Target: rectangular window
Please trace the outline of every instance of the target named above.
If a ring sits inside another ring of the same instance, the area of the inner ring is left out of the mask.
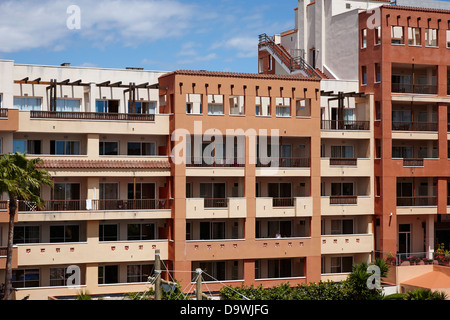
[[[310,117],[311,115],[311,99],[307,98],[308,99],[296,99],[296,116],[299,117]]]
[[[96,103],[96,112],[99,113],[118,113],[119,111],[119,100],[97,100]]]
[[[352,272],[353,261],[353,257],[332,257],[331,260],[331,273],[348,273]]]
[[[245,97],[243,96],[230,96],[229,99],[230,111],[230,115],[244,115],[245,113]]]
[[[14,109],[18,109],[22,111],[40,111],[41,109],[42,104],[41,102],[41,98],[29,97],[14,97],[13,102]]]
[[[127,283],[132,283],[147,282],[152,273],[152,267],[154,266],[148,265],[128,265],[127,268]]]
[[[154,223],[148,223],[146,224],[128,224],[127,231],[127,237],[128,241],[136,241],[151,240],[155,240],[156,238],[156,230],[155,232],[156,227]]]
[[[200,240],[215,240],[224,239],[226,238],[225,231],[226,230],[226,226],[225,222],[200,222]]]
[[[353,220],[351,219],[343,219],[341,220],[331,220],[331,234],[334,235],[352,234],[354,233],[353,228]]]
[[[413,46],[420,46],[421,44],[421,29],[416,27],[408,27],[408,45]]]
[[[203,110],[202,109],[202,95],[200,94],[186,94],[186,113],[189,114],[202,114]]]
[[[208,114],[211,115],[223,115],[224,113],[224,100],[223,95],[208,95]]]
[[[346,158],[350,158],[350,159],[354,158],[354,150],[353,146],[331,146],[331,158],[335,158],[339,159]]]
[[[39,269],[15,269],[17,270],[12,270],[12,286],[15,288],[22,288],[39,287],[40,282],[40,278]]]
[[[349,183],[342,182],[344,183],[331,183],[331,195],[334,196],[353,196],[354,194],[354,189],[353,182],[347,182]]]
[[[438,45],[438,30],[436,29],[425,29],[425,46],[430,47],[437,47]]]
[[[363,29],[361,32],[361,48],[366,48],[367,46],[367,29]]]
[[[79,242],[79,235],[80,231],[78,225],[59,225],[55,226],[50,226],[50,243],[62,243]]]
[[[156,144],[153,142],[128,142],[127,153],[127,155],[132,156],[152,156],[156,155]]]
[[[118,283],[118,266],[116,265],[109,265],[105,266],[99,266],[98,269],[98,284],[111,284]]]
[[[39,243],[40,241],[40,227],[38,226],[15,226],[14,229],[13,243],[16,244]]]
[[[50,268],[50,286],[66,286],[67,284],[67,280],[70,275],[66,273],[67,269],[68,268]]]
[[[375,81],[376,83],[380,83],[381,81],[381,67],[379,63],[375,63]]]
[[[56,111],[63,112],[80,112],[81,110],[81,101],[78,99],[71,99],[59,98],[57,99],[56,100]]]
[[[59,200],[63,201],[72,200],[80,200],[80,184],[78,183],[55,183],[54,185],[53,200]]]
[[[256,97],[255,106],[256,104],[255,112],[256,116],[270,116],[271,114],[271,98],[269,97]]]
[[[276,116],[279,117],[290,117],[291,115],[291,99],[289,98],[276,98]]]
[[[450,48],[450,30],[446,30],[446,41],[447,39],[446,43],[446,47],[449,48]]]
[[[128,113],[133,114],[156,114],[156,102],[154,101],[135,101],[134,108],[131,102],[129,102],[128,109]]]
[[[116,224],[100,224],[99,227],[99,241],[118,241],[118,225]]]
[[[41,154],[41,141],[39,140],[13,140],[13,153],[20,152],[18,153],[23,153],[36,155]]]
[[[366,85],[367,83],[367,68],[366,66],[362,66],[361,69],[361,81],[362,85]]]
[[[404,44],[404,28],[401,26],[392,26],[391,29],[391,44]]]
[[[376,27],[374,30],[375,35],[374,40],[374,44],[377,45],[381,44],[381,27]]]
[[[104,156],[109,155],[113,155],[114,156],[119,154],[119,146],[118,142],[112,142],[100,141],[99,146],[99,155],[103,155]]]
[[[53,155],[79,155],[81,154],[80,147],[80,141],[70,141],[58,140],[60,141],[51,140],[50,143],[50,154]]]

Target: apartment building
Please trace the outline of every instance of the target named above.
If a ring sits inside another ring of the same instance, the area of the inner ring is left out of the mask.
[[[303,58],[324,78],[321,82],[322,102],[322,161],[327,162],[329,143],[335,144],[338,140],[330,140],[329,133],[336,129],[346,136],[346,144],[360,144],[365,134],[370,166],[369,178],[371,205],[366,207],[367,228],[374,236],[373,257],[396,257],[395,265],[409,264],[408,257],[427,258],[433,260],[437,245],[444,245],[445,249],[449,248],[448,200],[448,121],[448,54],[450,34],[448,3],[439,1],[343,1],[315,1],[299,1],[295,13],[296,27],[273,37],[261,36],[259,60],[259,72],[273,74],[296,74]],[[388,281],[404,288],[409,280],[431,272],[438,272],[431,265],[423,269],[396,268],[391,274]],[[336,96],[345,96],[347,92],[367,97],[366,108],[359,97],[354,102],[345,100],[336,109]],[[322,164],[321,173],[323,192],[326,196],[327,170]],[[323,221],[330,209],[322,205],[321,214]],[[365,127],[357,121],[367,121],[371,123]],[[345,188],[352,189],[351,185],[342,185],[342,193]],[[341,173],[336,170],[332,173],[338,178]],[[272,39],[272,45],[267,45],[267,38]],[[341,154],[348,151],[342,147]]]

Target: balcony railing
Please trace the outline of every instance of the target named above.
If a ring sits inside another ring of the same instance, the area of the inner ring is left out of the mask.
[[[273,207],[294,207],[295,203],[295,199],[293,198],[273,198]]]
[[[406,167],[423,167],[424,165],[424,159],[416,158],[418,159],[411,159],[413,158],[405,159],[407,158],[403,159],[403,166]]]
[[[272,158],[259,158],[256,165],[258,167],[270,167],[291,168],[309,168],[311,164],[310,163],[310,159],[308,158],[298,158],[286,157],[282,157],[278,159],[279,160]],[[270,161],[274,161],[275,159],[275,163]]]
[[[3,257],[7,256],[7,247],[0,247],[0,256]]]
[[[437,85],[417,84],[394,83],[393,83],[392,84],[392,92],[395,93],[407,93],[426,94],[437,94]]]
[[[42,208],[38,207],[35,202],[27,201],[19,201],[19,212],[46,212],[69,211],[87,211],[91,210],[95,211],[112,210],[146,210],[167,209],[171,209],[170,200],[162,199],[139,199],[137,200],[94,200],[90,201],[82,200],[53,200],[45,201]]]
[[[8,118],[8,109],[0,109],[0,118]]]
[[[407,122],[393,121],[392,124],[392,130],[395,131],[438,131],[438,124],[434,122]]]
[[[355,158],[330,158],[330,166],[356,166],[357,164],[357,159]]]
[[[228,199],[224,198],[205,198],[204,201],[204,208],[227,208],[228,206]]]
[[[155,114],[139,114],[117,113],[104,113],[82,112],[71,112],[49,111],[30,111],[30,119],[54,119],[77,120],[97,120],[120,121],[146,121],[151,122],[155,121]]]
[[[436,206],[437,204],[437,197],[435,196],[419,196],[417,197],[397,197],[397,206],[402,207],[425,206]]]
[[[0,211],[7,211],[9,208],[9,201],[0,201]]]
[[[185,167],[210,167],[208,168],[215,167],[219,168],[234,167],[244,167],[245,165],[245,159],[241,158],[233,158],[235,157],[227,158],[222,158],[216,157],[218,158],[206,157],[192,157],[189,164],[188,162]]]
[[[321,129],[324,130],[344,130],[359,131],[363,130],[365,131],[370,130],[370,122],[368,121],[362,121],[342,120],[322,120],[321,125]]]
[[[352,195],[350,196],[330,196],[330,205],[353,205],[357,204],[357,197],[356,195]]]

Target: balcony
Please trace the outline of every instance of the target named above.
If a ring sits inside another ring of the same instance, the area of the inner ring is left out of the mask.
[[[322,120],[321,125],[321,129],[327,131],[331,130],[348,131],[366,131],[370,130],[370,121],[362,121],[342,120]]]
[[[395,131],[432,131],[430,132],[438,131],[438,124],[435,122],[407,122],[393,121],[392,124],[392,130]]]
[[[321,250],[322,254],[347,254],[358,253],[373,252],[373,234],[346,234],[344,235],[322,235],[321,242],[322,240],[322,245]]]
[[[436,95],[437,93],[437,85],[429,84],[422,84],[402,83],[398,83],[392,82],[392,93],[402,93],[421,94]]]
[[[374,214],[374,198],[368,195],[366,196],[322,196],[321,201],[321,211],[323,216],[332,216],[355,215],[369,215]]]
[[[313,210],[312,207],[312,197],[281,198],[269,198],[257,197],[256,200],[256,218],[275,217],[279,218],[282,217],[312,217]]]
[[[78,112],[71,112],[49,111],[30,111],[30,119],[53,119],[76,120],[92,120],[115,121],[144,121],[155,122],[155,114],[147,114],[109,113]]]
[[[245,218],[247,214],[246,205],[247,203],[245,198],[225,198],[221,199],[201,198],[187,198],[186,201],[186,219],[203,219],[226,218]]]
[[[321,176],[326,177],[344,177],[342,176],[351,177],[359,177],[370,176],[373,170],[373,160],[366,158],[346,158],[342,159],[338,158],[321,158]]]
[[[275,161],[277,165],[276,167],[279,168],[310,168],[311,164],[310,163],[310,159],[308,158],[300,158],[286,157],[282,157]],[[272,164],[273,159],[271,158],[259,158],[257,162],[256,167],[260,168],[275,167],[273,163]]]
[[[8,117],[8,109],[0,109],[0,118],[4,118],[7,119]]]
[[[218,158],[196,157],[192,157],[190,163],[186,163],[186,167],[193,168],[240,168],[245,166],[245,158],[222,158],[216,157]]]
[[[416,207],[433,206],[437,206],[437,197],[435,196],[417,196],[413,197],[397,197],[397,207]]]

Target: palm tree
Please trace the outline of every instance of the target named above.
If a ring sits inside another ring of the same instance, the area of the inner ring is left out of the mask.
[[[52,185],[52,181],[51,177],[47,171],[39,169],[36,166],[43,160],[37,159],[27,159],[25,155],[20,153],[7,154],[0,158],[0,194],[7,193],[9,197],[9,225],[7,251],[5,285],[4,296],[4,300],[12,300],[12,254],[13,242],[14,220],[17,209],[17,202],[19,199],[34,202],[37,207],[42,207],[43,201],[40,196],[40,187],[43,185]]]

